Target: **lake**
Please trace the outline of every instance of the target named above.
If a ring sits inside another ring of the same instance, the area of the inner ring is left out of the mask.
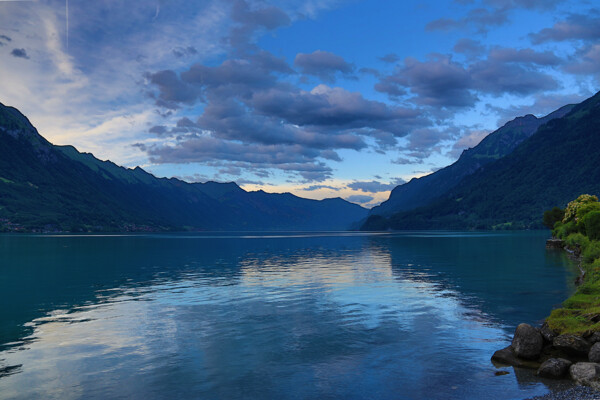
[[[537,380],[529,370],[494,367],[489,360],[494,351],[509,345],[515,326],[522,322],[538,323],[574,291],[575,268],[561,252],[544,249],[548,231],[491,233],[413,232],[382,234],[355,233],[140,235],[102,236],[0,235],[0,399],[52,398],[57,399],[170,399],[174,398],[243,399],[523,399],[563,387],[552,382]],[[496,377],[498,370],[510,372]]]

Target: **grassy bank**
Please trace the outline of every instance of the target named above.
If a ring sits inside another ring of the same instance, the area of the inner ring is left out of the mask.
[[[575,293],[562,304],[562,308],[553,310],[547,320],[549,327],[560,333],[571,333],[585,335],[595,331],[600,331],[600,204],[596,196],[582,195],[570,203],[564,211],[556,208],[544,214],[544,223],[549,226],[553,226],[553,236],[564,241],[567,249],[573,252],[578,258],[581,268],[584,272],[583,282],[577,289]]]

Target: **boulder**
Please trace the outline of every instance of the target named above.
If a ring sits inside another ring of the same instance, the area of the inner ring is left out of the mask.
[[[524,360],[517,357],[511,345],[505,348],[497,351],[493,355],[491,359],[493,362],[505,365],[534,369],[538,369],[541,365],[537,362],[528,360]]]
[[[568,354],[574,356],[583,357],[587,356],[590,350],[590,344],[586,340],[579,336],[571,334],[564,334],[560,335],[553,339],[553,346],[558,349],[563,351]]]
[[[539,357],[543,346],[543,338],[539,331],[530,325],[523,323],[517,326],[511,346],[513,349],[516,356],[525,359],[535,359]]]
[[[587,362],[581,362],[571,365],[569,370],[571,378],[577,383],[580,384],[590,386],[594,383],[597,384],[600,377],[600,364]]]
[[[541,326],[540,332],[543,338],[546,342],[552,343],[554,338],[558,336],[558,333],[554,332],[548,325],[549,324],[545,323]]]
[[[588,358],[590,362],[596,363],[600,363],[600,342],[593,344],[588,354]]]
[[[594,332],[591,336],[587,338],[587,340],[590,344],[594,344],[595,343],[600,342],[600,332]]]
[[[550,358],[542,363],[540,367],[537,372],[537,375],[543,377],[557,379],[561,378],[565,376],[569,370],[570,366],[572,365],[571,361],[561,358]]]

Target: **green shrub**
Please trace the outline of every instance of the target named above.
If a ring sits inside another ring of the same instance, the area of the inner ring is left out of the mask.
[[[568,246],[573,248],[574,247],[578,247],[583,250],[588,247],[588,246],[590,242],[588,238],[584,235],[580,233],[571,233],[566,237],[565,241]]]
[[[582,194],[576,199],[570,202],[567,206],[565,210],[565,215],[563,219],[564,223],[568,222],[572,220],[576,220],[577,216],[577,211],[583,206],[589,203],[598,203],[598,197],[594,195]]]
[[[554,235],[559,238],[564,239],[571,234],[578,232],[577,231],[577,225],[575,221],[570,221],[566,223],[561,222],[559,226],[555,229],[555,233]]]
[[[600,240],[600,211],[592,211],[588,213],[583,217],[586,233],[591,240]]]
[[[581,248],[583,249],[582,253],[583,261],[586,263],[593,263],[596,259],[600,259],[600,242],[596,241],[592,241],[586,246]]]
[[[550,229],[551,229],[555,226],[556,222],[561,221],[563,220],[565,212],[561,209],[559,207],[555,207],[550,210],[545,211],[543,215],[543,224],[549,228]]]

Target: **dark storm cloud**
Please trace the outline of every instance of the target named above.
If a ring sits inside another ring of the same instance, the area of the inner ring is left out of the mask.
[[[16,48],[11,51],[11,55],[18,58],[28,59],[30,58],[27,53],[25,49],[21,48]]]
[[[374,180],[370,181],[359,181],[353,182],[347,185],[347,187],[354,190],[361,191],[367,193],[376,193],[389,191],[393,189],[397,186],[406,183],[403,179],[399,178],[389,183],[383,183],[379,181]]]
[[[537,33],[529,35],[534,44],[538,44],[555,41],[578,40],[595,40],[600,38],[600,10],[596,9],[592,9],[586,14],[572,14],[565,19],[556,23],[550,28],[546,28]]]
[[[332,82],[335,80],[336,73],[347,74],[351,74],[354,70],[354,66],[344,60],[341,56],[325,51],[318,50],[310,54],[298,53],[295,58],[294,64],[303,74],[316,76],[325,81]]]

